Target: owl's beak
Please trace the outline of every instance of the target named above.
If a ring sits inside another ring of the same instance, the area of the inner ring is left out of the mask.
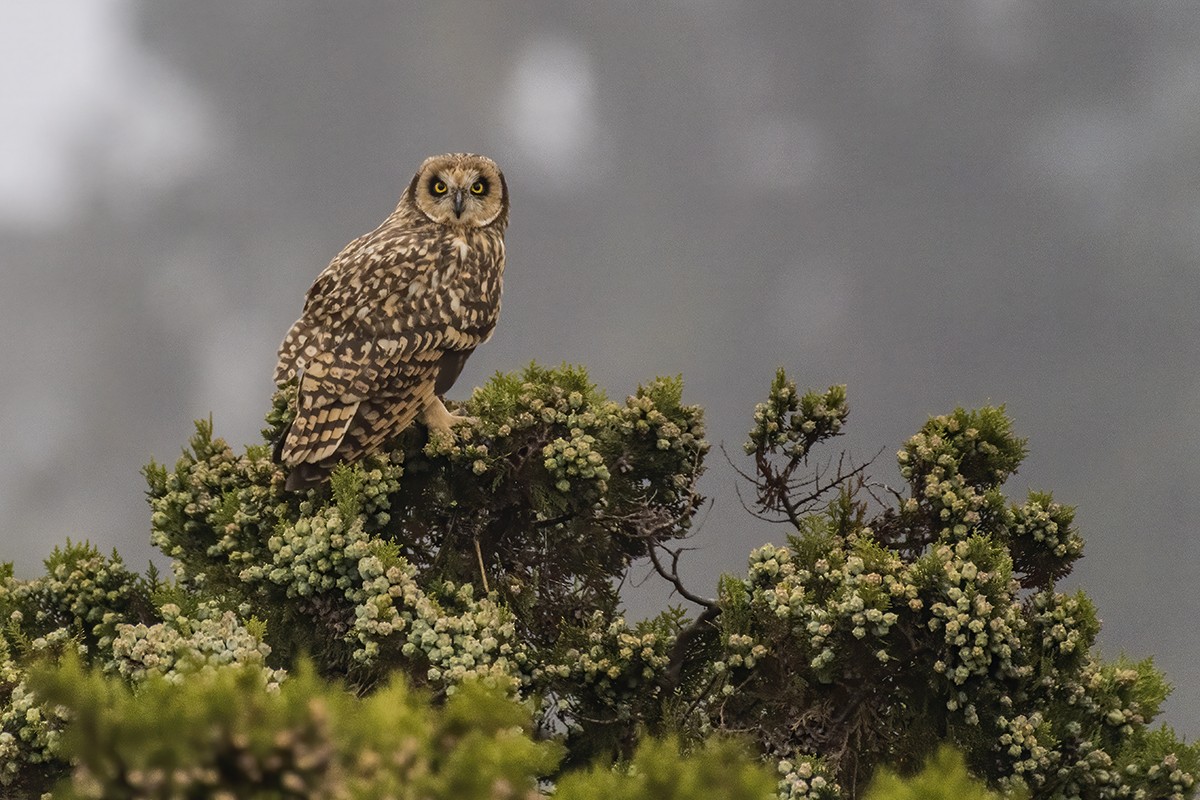
[[[454,208],[456,217],[460,217],[464,208],[464,197],[462,189],[457,189],[454,195]]]

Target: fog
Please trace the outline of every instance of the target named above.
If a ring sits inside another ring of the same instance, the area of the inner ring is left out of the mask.
[[[256,441],[268,403],[275,349],[314,277],[345,242],[378,224],[426,155],[458,149],[486,153],[502,164],[513,196],[504,312],[494,340],[474,354],[451,396],[530,361],[581,363],[617,399],[658,374],[683,374],[686,398],[707,408],[711,439],[736,454],[776,366],[785,366],[803,386],[848,383],[852,418],[843,446],[861,459],[883,450],[872,471],[881,481],[900,482],[891,455],[932,413],[1005,402],[1032,454],[1007,489],[1016,497],[1035,487],[1077,507],[1087,555],[1066,586],[1085,586],[1101,609],[1103,654],[1153,655],[1177,688],[1165,718],[1184,734],[1200,735],[1200,595],[1192,589],[1200,511],[1200,372],[1200,6],[1189,2],[1099,3],[992,0],[934,3],[553,2],[469,3],[61,0],[0,6],[0,448],[0,555],[28,577],[67,536],[118,549],[135,569],[153,557],[140,468],[150,457],[173,463],[196,418],[212,414],[218,433],[237,445]],[[719,572],[743,570],[748,550],[787,531],[752,519],[737,504],[734,470],[715,453],[702,487],[715,499],[684,566],[693,592],[712,593]],[[663,600],[650,583],[629,593],[635,612]]]

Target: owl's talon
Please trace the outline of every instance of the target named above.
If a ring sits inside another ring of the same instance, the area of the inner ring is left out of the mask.
[[[453,413],[448,410],[440,398],[435,397],[424,409],[421,416],[423,422],[430,431],[436,431],[453,436],[453,428],[465,425],[470,427],[479,422],[477,418]]]

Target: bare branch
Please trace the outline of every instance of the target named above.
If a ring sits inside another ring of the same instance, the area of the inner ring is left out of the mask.
[[[714,603],[708,607],[686,628],[681,631],[676,638],[669,655],[669,662],[665,675],[665,683],[666,687],[673,690],[679,687],[684,663],[692,643],[705,633],[705,629],[714,627],[713,623],[721,613],[720,607]],[[691,713],[708,691],[700,693],[693,702],[687,713]]]
[[[649,549],[649,555],[656,572],[671,584],[679,595],[690,601],[707,609],[720,609],[714,600],[703,598],[690,592],[683,584],[678,575],[677,569],[678,559],[681,551],[673,551],[660,543],[651,541]],[[660,560],[656,551],[659,547],[672,554],[672,564],[670,572],[665,568]]]

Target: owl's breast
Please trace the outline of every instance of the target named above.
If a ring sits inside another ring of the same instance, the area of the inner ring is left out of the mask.
[[[494,326],[499,310],[504,262],[503,239],[485,232],[461,232],[449,237],[438,270],[439,297],[446,322],[462,328],[477,330]]]

